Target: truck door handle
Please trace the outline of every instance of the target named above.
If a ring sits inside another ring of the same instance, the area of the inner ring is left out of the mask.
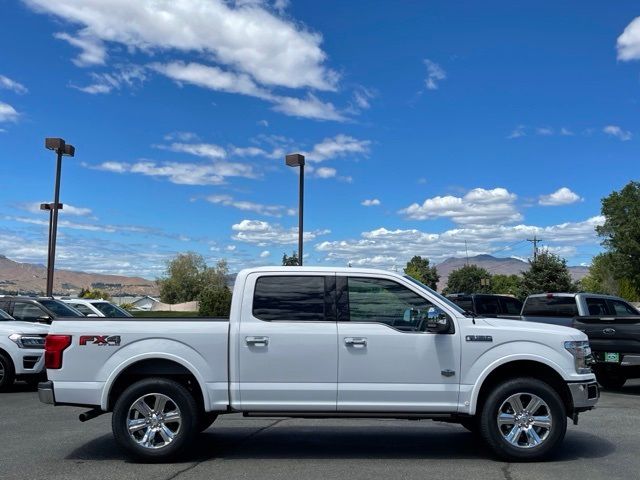
[[[269,342],[269,337],[263,336],[247,336],[245,339],[246,344],[252,346],[267,346]]]
[[[362,348],[367,346],[367,339],[362,337],[345,337],[344,341],[346,346],[348,346],[358,348]]]

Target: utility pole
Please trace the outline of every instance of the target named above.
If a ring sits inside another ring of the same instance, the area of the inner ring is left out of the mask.
[[[533,245],[533,257],[535,263],[537,260],[538,249],[538,245],[542,240],[536,237],[538,236],[534,235],[533,239],[527,239],[527,241],[532,243]]]
[[[466,260],[466,266],[469,266],[469,257],[467,244],[467,240],[465,238],[465,242]]]

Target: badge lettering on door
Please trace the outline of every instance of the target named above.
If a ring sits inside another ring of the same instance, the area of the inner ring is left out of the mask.
[[[80,336],[79,341],[79,345],[86,346],[87,344],[103,346],[119,346],[121,342],[121,336],[93,335],[95,336]]]
[[[467,335],[464,339],[468,342],[491,342],[493,341],[492,336],[486,335]]]

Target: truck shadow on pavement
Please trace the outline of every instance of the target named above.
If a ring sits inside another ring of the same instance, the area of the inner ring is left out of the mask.
[[[223,458],[227,460],[268,459],[481,459],[493,460],[491,453],[476,436],[457,426],[446,426],[418,427],[397,425],[387,426],[340,427],[336,426],[285,426],[281,424],[274,428],[269,427],[213,427],[199,436],[187,455],[176,463],[199,462]],[[562,448],[549,460],[557,462],[606,457],[615,451],[614,444],[597,436],[583,432],[569,430]],[[66,458],[70,460],[118,460],[131,461],[117,446],[111,435],[105,435],[91,441],[69,454]]]

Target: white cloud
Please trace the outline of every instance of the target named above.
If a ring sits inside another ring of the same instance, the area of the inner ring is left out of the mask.
[[[259,246],[276,245],[296,244],[298,240],[298,231],[297,227],[285,228],[278,224],[272,224],[268,222],[256,220],[250,220],[244,219],[240,223],[232,225],[232,229],[235,233],[232,240],[254,244]],[[319,236],[329,234],[330,230],[316,230],[314,231],[305,231],[303,237],[305,241],[310,241],[315,239]]]
[[[306,160],[313,162],[320,162],[325,160],[343,157],[351,155],[356,156],[362,156],[368,154],[371,142],[367,140],[359,140],[353,137],[343,134],[339,134],[334,137],[326,138],[319,143],[314,145],[310,152],[305,152]]]
[[[403,265],[417,252],[433,261],[441,261],[450,256],[464,257],[467,245],[471,254],[506,252],[505,245],[521,242],[536,235],[547,243],[559,244],[553,248],[582,245],[598,245],[598,239],[594,228],[604,222],[604,217],[596,216],[581,222],[571,222],[544,227],[528,225],[500,225],[468,226],[439,233],[430,233],[415,229],[401,229],[391,230],[384,228],[363,232],[360,239],[352,239],[320,242],[315,246],[315,250],[325,255],[325,261],[345,265],[349,263],[387,268]],[[567,253],[566,247],[562,252]]]
[[[314,170],[314,176],[325,179],[335,177],[338,171],[334,168],[328,167],[321,167]]]
[[[572,136],[574,135],[573,131],[570,130],[565,127],[562,127],[560,130],[560,135],[563,136]]]
[[[261,257],[259,258],[265,258],[270,256],[270,251],[266,250],[262,251],[259,256]]]
[[[513,139],[522,137],[526,136],[525,127],[524,125],[519,125],[506,137],[509,139]]]
[[[92,211],[90,208],[82,207],[78,207],[65,203],[61,212],[61,213],[65,215],[82,216],[87,217],[92,215]],[[42,202],[31,202],[19,205],[20,209],[27,211],[31,213],[41,213],[40,206],[41,203],[49,203],[44,201]]]
[[[377,206],[381,205],[381,203],[379,199],[376,198],[372,199],[366,199],[360,203],[364,206],[367,207],[373,206]]]
[[[79,67],[84,67],[98,65],[104,65],[106,62],[107,52],[104,43],[98,38],[90,33],[89,30],[81,30],[78,36],[75,37],[67,33],[61,32],[54,34],[55,38],[65,41],[81,50],[80,54],[72,60],[75,65]]]
[[[621,127],[614,125],[608,125],[603,128],[603,132],[622,141],[627,141],[631,139],[633,135],[630,131],[622,129]]]
[[[135,173],[148,176],[168,179],[171,183],[186,185],[219,185],[225,183],[225,177],[233,177],[256,178],[252,166],[246,164],[222,161],[203,164],[171,162],[165,162],[159,163],[154,161],[142,160],[134,163],[118,162],[109,161],[96,165],[83,164],[84,167],[116,173]]]
[[[490,190],[477,188],[470,191],[462,197],[448,196],[439,196],[427,199],[421,204],[415,203],[399,212],[412,219],[421,220],[442,217],[451,218],[455,223],[480,225],[487,224],[497,224],[512,223],[518,221],[522,218],[520,213],[516,209],[514,203],[518,196],[501,187]]]
[[[114,90],[118,90],[124,87],[135,87],[140,85],[146,81],[147,77],[145,71],[142,67],[135,65],[119,66],[116,70],[110,73],[90,73],[93,83],[85,86],[79,86],[71,83],[72,87],[85,93],[92,94],[108,94]]]
[[[11,90],[19,94],[24,94],[28,92],[28,90],[25,86],[20,83],[9,78],[3,75],[0,75],[0,88],[5,89]]]
[[[619,60],[625,61],[636,60],[640,59],[640,17],[636,17],[625,29],[621,35],[617,38],[617,56]]]
[[[447,78],[446,73],[442,67],[438,64],[428,59],[425,59],[424,62],[427,68],[427,77],[425,81],[426,88],[430,90],[436,90],[439,86],[439,82]]]
[[[258,125],[266,128],[269,127],[269,123],[268,121],[263,119],[264,120],[259,120],[257,123]]]
[[[155,147],[179,153],[187,153],[196,156],[208,158],[215,160],[226,158],[226,152],[224,148],[218,145],[206,143],[186,143],[174,142],[167,146],[161,145]]]
[[[344,114],[339,111],[332,103],[327,102],[323,102],[314,95],[309,93],[306,98],[300,98],[281,96],[273,96],[274,105],[273,110],[291,116],[321,120],[339,121],[339,122],[348,120]]]
[[[186,131],[177,131],[166,134],[163,138],[167,141],[171,141],[190,142],[194,141],[199,140],[199,136],[195,133]]]
[[[566,205],[578,202],[583,200],[580,196],[566,187],[563,187],[548,195],[544,195],[540,196],[539,200],[539,204],[545,206],[551,206]]]
[[[553,128],[549,127],[540,127],[536,128],[536,134],[542,136],[550,136],[554,135],[555,132],[554,132]]]
[[[358,108],[363,110],[370,108],[370,100],[374,98],[375,94],[373,90],[360,86],[354,90],[353,97],[355,103]]]
[[[8,104],[0,101],[0,122],[14,122],[18,120],[19,114],[15,109],[15,108]]]
[[[299,23],[278,16],[259,4],[240,5],[220,0],[91,0],[23,0],[37,12],[52,14],[65,21],[83,26],[78,37],[108,44],[119,44],[134,52],[179,54],[188,53],[202,54],[223,65],[249,75],[261,84],[294,88],[311,88],[321,90],[335,90],[338,77],[336,72],[324,66],[327,56],[320,46],[322,39],[320,34],[309,31]]]
[[[296,210],[279,205],[266,205],[253,202],[236,200],[231,195],[213,195],[206,197],[206,200],[211,203],[235,208],[244,211],[248,211],[267,216],[280,217],[284,215],[296,215]]]

